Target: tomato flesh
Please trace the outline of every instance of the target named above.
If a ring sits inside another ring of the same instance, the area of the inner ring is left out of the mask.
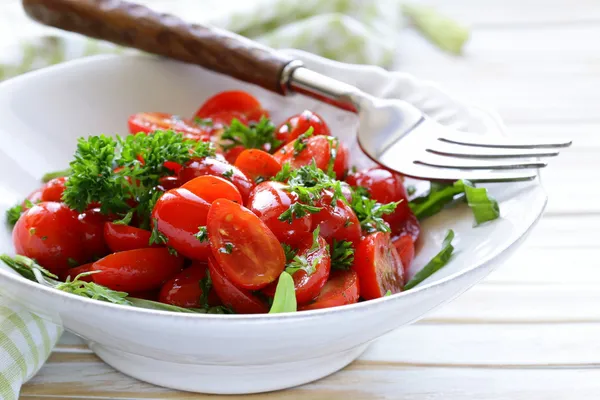
[[[92,275],[93,282],[115,290],[129,292],[136,292],[156,289],[182,269],[184,261],[182,257],[171,255],[166,247],[130,250],[111,254],[93,263],[92,271],[103,271]]]
[[[360,280],[356,272],[352,270],[335,270],[331,272],[329,279],[314,302],[304,305],[299,307],[299,311],[311,310],[328,308],[357,303],[360,295],[359,284]]]
[[[281,164],[270,154],[264,151],[257,149],[246,149],[238,156],[235,162],[235,166],[245,174],[249,178],[255,182],[267,180],[276,175],[281,169]]]
[[[360,282],[360,294],[366,300],[374,299],[384,296],[388,290],[393,294],[401,291],[404,284],[404,269],[399,255],[395,247],[392,243],[388,233],[381,232],[377,232],[367,236],[361,240],[355,250],[354,263],[352,267],[358,274]]]
[[[236,203],[225,199],[217,199],[212,205],[208,214],[207,223],[207,228],[212,255],[221,267],[229,280],[242,289],[254,290],[261,289],[277,279],[285,267],[285,254],[277,238],[265,224],[252,212]]]
[[[216,293],[224,305],[231,308],[237,313],[248,314],[267,313],[269,310],[266,304],[249,290],[240,289],[229,280],[221,267],[215,259],[211,257],[208,262],[211,279]]]

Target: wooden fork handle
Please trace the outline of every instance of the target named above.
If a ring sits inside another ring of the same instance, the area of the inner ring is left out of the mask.
[[[121,45],[199,65],[211,70],[251,83],[281,94],[286,90],[282,82],[283,69],[294,59],[272,49],[227,31],[202,25],[187,23],[177,17],[155,12],[146,7],[118,0],[22,0],[24,9],[30,17],[44,24]]]

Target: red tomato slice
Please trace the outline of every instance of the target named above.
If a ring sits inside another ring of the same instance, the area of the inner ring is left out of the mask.
[[[163,303],[169,304],[181,307],[201,307],[200,298],[203,292],[200,286],[200,281],[206,277],[208,267],[206,263],[194,262],[190,267],[185,269],[163,285],[159,294],[159,301]],[[219,305],[220,301],[215,292],[211,289],[208,300],[211,306]]]
[[[225,178],[234,184],[240,193],[244,202],[246,202],[250,193],[254,186],[254,182],[247,177],[237,168],[222,159],[214,158],[205,158],[200,160],[193,160],[187,163],[181,170],[178,175],[181,182],[185,183],[196,177],[206,175],[211,175]]]
[[[150,247],[149,242],[151,235],[150,231],[126,225],[116,224],[107,221],[104,225],[104,239],[111,252],[118,252]]]
[[[291,223],[285,222],[278,219],[282,213],[289,209],[290,206],[298,200],[297,195],[289,192],[285,190],[286,185],[279,182],[268,181],[259,184],[252,192],[248,201],[248,208],[262,220],[275,235],[279,241],[290,245],[296,247],[306,234],[311,231],[312,218],[311,214],[307,214],[300,218],[294,218]]]
[[[314,160],[317,167],[325,171],[327,170],[330,157],[330,143],[327,136],[313,136],[304,139],[300,138],[289,143],[274,153],[274,158],[282,165],[289,161],[292,169],[296,169],[311,164]],[[300,140],[304,143],[302,151],[297,151],[293,146]]]
[[[257,149],[246,149],[240,153],[235,162],[235,166],[243,172],[246,176],[254,181],[254,182],[267,180],[277,174],[281,169],[281,164],[270,154],[264,151]]]
[[[309,275],[305,270],[298,270],[292,276],[294,283],[297,303],[300,305],[308,303],[315,299],[319,294],[321,290],[326,283],[329,276],[331,260],[326,241],[321,237],[318,238],[319,247],[315,250],[311,250],[313,240],[312,235],[306,235],[301,246],[298,250],[298,255],[305,257],[309,265],[315,265],[315,271]],[[262,290],[264,294],[271,297],[275,295],[277,280]]]
[[[392,241],[397,250],[403,266],[404,270],[404,275],[406,276],[414,258],[415,254],[415,248],[414,243],[410,235],[404,235],[393,239]]]
[[[77,267],[68,269],[61,273],[60,278],[64,282],[69,276],[71,281],[75,279],[78,275],[86,272],[90,272],[92,267],[93,263],[89,263]],[[92,282],[92,279],[91,275],[87,275],[80,278],[79,280],[87,282]]]
[[[207,229],[211,246],[212,255],[221,267],[228,278],[237,286],[244,289],[255,290],[261,289],[277,279],[285,267],[285,254],[278,240],[268,227],[252,212],[236,203],[225,199],[218,199],[212,205],[208,214],[207,223]]]
[[[262,116],[269,117],[268,112],[263,109],[259,101],[253,96],[243,91],[224,91],[209,98],[198,110],[194,116],[204,118],[209,118],[216,114],[227,112],[236,112],[242,114],[250,121],[258,121]]]
[[[332,196],[331,192],[325,191],[317,206],[322,207],[322,210],[312,215],[312,231],[320,225],[320,233],[330,244],[334,239],[338,241],[346,240],[357,244],[361,237],[361,230],[360,223],[352,208],[341,200],[338,200],[334,208],[331,206]]]
[[[359,276],[352,270],[345,271],[343,270],[335,270],[331,272],[329,279],[314,302],[299,307],[299,311],[319,309],[335,307],[354,303],[358,302],[359,296]]]
[[[346,180],[351,186],[361,186],[366,188],[374,199],[381,203],[388,203],[397,201],[401,201],[394,213],[383,216],[384,220],[389,224],[393,234],[400,234],[405,233],[411,235],[414,242],[418,238],[420,230],[419,224],[409,206],[408,197],[403,184],[403,179],[401,175],[380,167],[375,167],[363,170],[348,176]]]
[[[237,313],[246,314],[267,313],[269,310],[266,304],[249,290],[240,289],[229,280],[219,264],[215,259],[211,257],[208,262],[211,279],[216,293],[225,306],[232,308]]]
[[[78,214],[62,203],[54,202],[42,202],[34,206],[22,214],[14,227],[12,236],[16,253],[35,259],[38,263],[57,275],[73,266],[80,265],[87,260],[87,252],[83,245],[82,234],[82,225],[78,220]]]
[[[321,135],[330,136],[330,132],[329,128],[322,118],[317,114],[309,110],[305,110],[300,114],[295,115],[289,118],[276,129],[276,138],[284,143],[288,143],[292,141],[312,127],[314,136]]]
[[[111,254],[93,263],[92,270],[102,272],[91,275],[94,282],[114,290],[129,292],[137,292],[155,289],[179,272],[183,268],[184,258],[172,255],[166,247],[130,250]]]
[[[152,218],[153,224],[157,224],[157,229],[166,236],[167,240],[166,245],[173,248],[182,255],[195,260],[206,261],[210,254],[210,250],[208,242],[200,242],[196,236],[200,226],[206,226],[208,212],[211,204],[184,188],[177,188],[167,192],[159,198],[154,207],[152,214]]]
[[[242,200],[241,194],[231,182],[220,177],[209,175],[203,175],[195,178],[185,183],[180,187],[188,190],[197,196],[201,198],[210,204],[221,197],[241,204]]]
[[[377,232],[364,237],[356,248],[355,253],[353,268],[359,276],[360,282],[360,294],[366,300],[374,299],[384,296],[389,289],[392,294],[402,291],[404,283],[404,272],[402,262],[395,247],[391,242],[389,233]]]
[[[185,137],[201,140],[208,140],[211,133],[211,128],[196,125],[192,121],[183,119],[178,116],[171,114],[158,112],[137,113],[130,117],[128,121],[129,129],[130,133],[134,134],[139,132],[150,133],[159,130],[172,130],[190,135]]]
[[[96,259],[105,256],[110,251],[104,239],[104,225],[107,219],[106,216],[101,213],[99,208],[94,208],[80,214],[78,218],[81,224],[80,230],[82,243],[86,256],[86,261]]]

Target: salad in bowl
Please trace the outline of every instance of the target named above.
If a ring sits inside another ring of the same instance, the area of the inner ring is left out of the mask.
[[[452,255],[453,232],[449,230],[439,253],[412,277],[409,270],[419,246],[420,221],[439,212],[450,203],[466,200],[478,224],[499,218],[498,204],[485,190],[465,181],[443,184],[410,181],[399,174],[381,167],[356,168],[349,150],[319,114],[306,108],[282,121],[272,121],[268,111],[255,96],[241,90],[230,90],[214,94],[193,115],[179,116],[162,112],[141,112],[131,116],[127,122],[130,135],[111,137],[102,135],[79,138],[69,169],[47,174],[42,185],[20,203],[7,211],[16,256],[2,255],[0,259],[18,273],[45,286],[97,300],[136,307],[188,313],[245,314],[294,312],[336,307],[392,295],[411,289],[444,266]]]

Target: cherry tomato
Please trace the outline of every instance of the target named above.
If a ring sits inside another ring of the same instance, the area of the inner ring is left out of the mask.
[[[207,229],[213,257],[219,264],[228,278],[237,286],[244,289],[255,290],[261,289],[278,278],[285,266],[285,254],[277,238],[265,224],[252,212],[236,203],[225,199],[217,199],[212,205],[208,214],[207,223]]]
[[[181,186],[181,183],[178,177],[179,176],[165,176],[159,178],[159,188],[164,191],[166,191],[177,188]]]
[[[410,209],[407,195],[403,184],[403,180],[401,175],[380,167],[374,167],[372,168],[363,170],[348,176],[346,180],[351,186],[361,186],[366,188],[374,199],[381,203],[388,203],[397,201],[401,201],[394,213],[383,216],[384,220],[389,224],[394,234],[406,233],[411,235],[415,242],[418,237],[420,229],[419,223]]]
[[[295,193],[291,193],[285,190],[286,185],[279,182],[268,181],[259,184],[252,192],[248,201],[248,208],[262,220],[275,235],[280,242],[286,243],[294,247],[302,240],[303,236],[311,231],[312,219],[311,214],[307,214],[300,218],[293,218],[291,223],[279,220],[280,215],[288,210],[293,203],[297,202],[298,198]]]
[[[75,279],[78,275],[86,272],[90,272],[92,267],[93,263],[89,263],[76,267],[68,269],[62,272],[60,276],[59,276],[62,281],[66,281],[69,276],[71,281]],[[90,274],[79,278],[79,280],[87,282],[92,282],[92,278]]]
[[[314,265],[315,269],[313,273],[309,275],[305,270],[298,270],[292,276],[294,283],[297,303],[300,305],[308,303],[316,298],[327,281],[330,271],[331,258],[327,246],[327,242],[321,237],[318,238],[318,248],[310,250],[313,244],[312,235],[306,235],[302,244],[297,253],[300,256],[305,258],[309,265]],[[264,294],[271,297],[275,295],[277,280],[262,290]]]
[[[239,169],[223,160],[216,158],[205,158],[198,160],[193,160],[189,162],[183,167],[179,173],[180,182],[185,183],[196,177],[206,175],[211,175],[225,178],[234,184],[240,193],[244,202],[248,200],[249,195],[255,184],[242,172]]]
[[[228,163],[229,162],[233,166],[236,162],[239,155],[246,149],[242,146],[236,146],[224,152],[224,156]]]
[[[389,233],[377,232],[364,237],[356,248],[355,252],[353,268],[359,276],[360,282],[360,294],[366,300],[374,299],[384,296],[389,289],[393,295],[401,291],[404,284],[404,274],[402,262],[398,253],[395,247],[391,242]]]
[[[319,309],[334,307],[358,302],[359,296],[359,276],[352,270],[335,270],[331,272],[329,279],[314,302],[299,307],[299,311]]]
[[[288,143],[292,141],[312,127],[314,136],[321,135],[330,136],[330,132],[329,128],[322,118],[317,114],[309,110],[306,110],[301,113],[293,116],[289,118],[276,129],[276,138],[284,143]]]
[[[242,197],[236,186],[226,179],[220,177],[209,175],[205,175],[194,178],[182,185],[181,188],[186,189],[211,204],[217,199],[221,198],[225,198],[240,204],[242,203]]]
[[[235,162],[235,166],[245,174],[249,178],[253,180],[254,182],[267,180],[277,174],[281,169],[281,164],[270,154],[264,151],[257,149],[246,149],[238,156]]]
[[[15,226],[13,232],[13,242],[17,253],[35,259],[38,263],[57,275],[71,267],[81,264],[86,261],[86,251],[83,246],[81,224],[78,220],[78,214],[62,203],[54,202],[43,202],[37,204],[22,214]]]
[[[167,192],[159,198],[154,207],[152,214],[153,227],[166,236],[167,240],[166,245],[171,247],[181,254],[187,257],[195,260],[206,261],[211,252],[207,241],[202,242],[195,236],[198,232],[200,227],[206,225],[207,217],[210,206],[208,202],[197,196],[188,190],[183,188],[177,188]]]
[[[414,258],[415,254],[415,248],[414,243],[410,235],[404,235],[399,237],[394,238],[392,241],[397,250],[403,266],[404,270],[404,275],[406,276]]]
[[[349,160],[350,156],[348,148],[346,145],[340,142],[335,150],[336,151],[334,164],[333,167],[333,171],[335,172],[337,180],[343,179],[347,174],[349,167]]]
[[[53,201],[58,202],[62,201],[62,196],[65,190],[65,184],[68,178],[66,177],[59,177],[51,180],[46,183],[42,188],[41,197],[40,201]]]
[[[33,204],[34,204],[38,203],[42,201],[42,196],[44,188],[44,186],[43,186],[30,193],[26,198],[27,200]],[[27,207],[25,200],[22,204],[23,211],[24,210],[26,210],[30,207]]]
[[[179,272],[183,268],[184,259],[170,254],[168,248],[152,248],[138,249],[114,253],[107,256],[93,263],[92,270],[102,272],[91,275],[94,282],[114,290],[129,292],[137,292],[155,289]]]
[[[194,116],[204,118],[209,118],[214,115],[225,112],[237,112],[243,115],[250,121],[259,121],[262,115],[268,117],[268,112],[263,109],[259,101],[253,96],[243,91],[224,91],[208,99],[198,110]]]
[[[322,210],[312,215],[312,230],[320,226],[320,233],[330,244],[334,239],[338,241],[346,240],[357,244],[361,237],[361,230],[360,223],[352,208],[341,200],[337,200],[336,206],[331,206],[332,200],[332,195],[329,191],[325,191],[317,204]]]
[[[234,119],[236,119],[245,125],[249,124],[247,117],[243,113],[236,111],[224,111],[220,112],[214,113],[207,118],[210,119],[214,126],[220,127],[229,126]]]
[[[229,280],[219,264],[215,259],[211,257],[208,262],[210,274],[214,289],[220,299],[224,305],[231,308],[237,313],[246,314],[267,313],[269,310],[266,304],[249,290],[240,289]]]
[[[129,297],[153,301],[158,301],[159,290],[155,289],[151,289],[153,290],[150,290],[134,292],[129,293]]]
[[[106,216],[100,213],[100,208],[94,208],[80,214],[78,218],[81,224],[81,228],[80,228],[82,244],[86,255],[86,261],[96,259],[108,254],[109,250],[105,241],[103,232],[106,220]]]
[[[325,171],[332,169],[335,173],[338,179],[342,178],[348,168],[348,150],[346,146],[340,143],[337,138],[319,135],[306,138],[301,137],[287,144],[274,153],[274,158],[282,165],[289,162],[293,170],[310,164],[314,161],[317,167]]]
[[[150,231],[126,225],[107,222],[106,221],[103,232],[105,241],[112,253],[150,247],[149,242],[151,235]]]
[[[208,140],[212,130],[208,127],[199,126],[188,120],[182,119],[178,116],[166,113],[153,112],[133,114],[128,120],[129,130],[132,134],[140,132],[149,133],[159,130],[172,130],[186,134],[184,136],[195,139],[202,140]]]
[[[194,262],[191,266],[185,269],[164,284],[161,289],[159,295],[159,301],[163,303],[169,304],[181,307],[201,307],[200,298],[203,293],[199,282],[206,277],[208,267],[206,263]],[[218,305],[220,302],[214,290],[210,290],[208,301],[210,306]]]
[[[176,174],[179,172],[182,167],[182,165],[176,162],[170,161],[165,161],[163,164],[164,167],[172,171]]]

